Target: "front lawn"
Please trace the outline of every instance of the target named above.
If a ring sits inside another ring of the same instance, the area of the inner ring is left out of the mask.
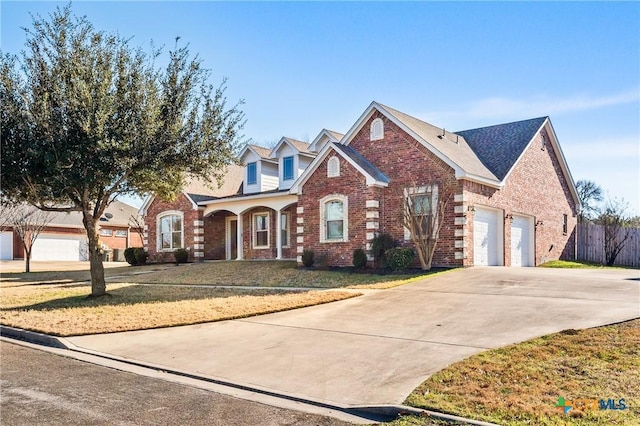
[[[0,324],[61,336],[66,336],[145,329],[192,324],[245,317],[331,302],[357,296],[358,292],[332,291],[289,292],[265,289],[258,290],[207,288],[200,288],[181,286],[156,286],[128,284],[107,284],[108,296],[97,298],[86,298],[90,291],[90,285],[51,285],[23,286],[0,289]]]
[[[640,318],[625,323],[578,331],[570,330],[479,354],[457,363],[433,375],[413,392],[406,400],[407,405],[505,425],[637,425],[640,416]],[[602,398],[606,403],[610,399],[621,409],[620,400],[624,399],[626,409],[601,410],[596,406]],[[419,418],[406,417],[391,423],[395,426],[429,424]],[[561,396],[567,405],[573,404],[573,408],[566,414],[557,406]]]
[[[424,278],[439,271],[413,271],[405,273],[382,275],[370,270],[356,271],[347,268],[336,270],[326,270],[298,268],[295,261],[213,261],[178,265],[158,265],[162,269],[128,278],[127,282],[170,284],[244,286],[274,287],[329,288],[352,287],[363,288],[387,288]]]
[[[89,271],[16,273],[2,274],[0,290],[0,324],[61,336],[123,331],[192,324],[251,316],[340,300],[359,295],[358,291],[296,291],[278,290],[277,287],[322,289],[357,288],[388,288],[424,278],[428,274],[420,271],[404,274],[381,275],[362,271],[301,269],[293,262],[265,261],[216,261],[180,265],[161,264],[105,269],[108,296],[99,298],[86,298],[90,294]]]

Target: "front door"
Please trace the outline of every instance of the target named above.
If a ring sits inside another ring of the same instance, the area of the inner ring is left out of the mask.
[[[227,249],[226,258],[228,260],[232,260],[237,258],[237,219],[231,219],[227,221],[227,240],[226,245]]]

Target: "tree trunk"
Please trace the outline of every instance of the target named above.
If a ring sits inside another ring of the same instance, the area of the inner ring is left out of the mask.
[[[29,251],[25,250],[25,272],[30,272],[30,267],[31,253],[30,249]]]
[[[91,283],[91,296],[94,297],[102,296],[106,295],[106,285],[104,275],[104,269],[102,255],[102,247],[100,246],[96,219],[94,219],[90,211],[85,210],[83,213],[83,223],[87,232],[88,242],[88,248],[90,265]]]

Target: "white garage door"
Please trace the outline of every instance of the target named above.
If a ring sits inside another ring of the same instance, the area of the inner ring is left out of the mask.
[[[0,260],[13,260],[13,232],[0,232]]]
[[[474,216],[474,265],[481,266],[495,266],[501,264],[499,253],[500,248],[498,237],[500,228],[498,218],[499,213],[495,211],[476,208]]]
[[[514,215],[511,227],[511,266],[533,266],[532,256],[533,252],[531,245],[532,241],[532,220],[528,217]]]
[[[45,261],[69,261],[88,260],[86,238],[77,236],[40,234],[35,242],[32,251],[32,260]]]

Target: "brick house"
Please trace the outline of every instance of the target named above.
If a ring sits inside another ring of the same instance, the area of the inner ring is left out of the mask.
[[[88,243],[80,212],[50,212],[47,226],[39,235],[32,248],[32,260],[39,261],[88,261]],[[106,209],[98,224],[101,246],[111,254],[110,260],[114,260],[113,254],[117,252],[119,256],[119,260],[124,261],[123,250],[128,247],[142,247],[142,230],[135,221],[142,222],[142,218],[138,217],[138,209],[115,199]],[[11,225],[7,224],[0,232],[0,260],[22,259],[25,257],[24,246]],[[24,204],[23,208],[26,213],[36,208]]]
[[[402,210],[405,196],[420,196],[433,206],[443,188],[451,189],[453,201],[447,205],[433,266],[461,266],[484,265],[532,266],[554,259],[574,257],[576,219],[580,206],[575,187],[549,118],[545,117],[457,132],[450,132],[373,101],[345,135],[323,129],[311,144],[284,137],[272,150],[252,145],[246,146],[239,156],[243,166],[231,166],[223,187],[209,189],[201,182],[192,182],[171,204],[149,197],[141,210],[146,219],[146,246],[151,256],[159,258],[178,247],[189,247],[192,259],[299,259],[303,250],[310,249],[330,265],[346,266],[351,264],[353,249],[367,248],[377,232],[390,233],[400,244],[410,245],[408,230],[402,225]]]

